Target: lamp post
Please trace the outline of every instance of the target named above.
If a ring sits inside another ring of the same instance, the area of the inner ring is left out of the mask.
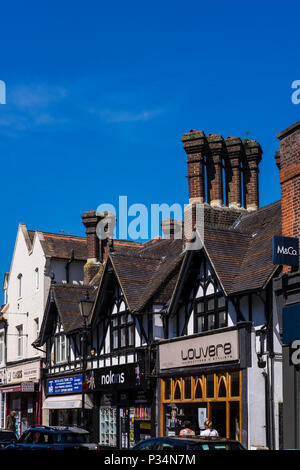
[[[82,369],[82,401],[81,416],[80,423],[83,427],[84,420],[85,390],[84,392],[85,377],[87,365],[87,357],[86,342],[88,329],[87,324],[87,320],[90,314],[92,308],[93,302],[89,297],[89,293],[87,288],[85,298],[80,301],[79,304],[80,313],[82,317],[83,321],[83,325],[82,344],[82,360],[83,364]]]

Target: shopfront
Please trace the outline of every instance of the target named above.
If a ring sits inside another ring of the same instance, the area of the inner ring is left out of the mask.
[[[45,393],[46,397],[43,404],[43,409],[49,411],[49,425],[58,426],[81,426],[82,394],[82,375],[76,375],[74,376],[69,376],[50,378],[46,380],[45,387]],[[84,403],[84,426],[88,429],[90,428],[92,420],[93,403],[90,396],[86,396]]]
[[[35,424],[41,424],[41,400],[40,371],[40,361],[35,361],[35,362],[20,364],[16,366],[7,367],[6,374],[5,386],[1,387],[0,391],[2,396],[1,401],[2,409],[5,402],[6,411],[5,415],[7,416],[11,410],[16,410],[16,427],[17,435],[20,436],[26,429]]]
[[[89,392],[93,392],[95,402],[99,411],[98,417],[99,429],[99,444],[105,448],[112,447],[114,448],[125,449],[133,447],[140,440],[153,436],[153,393],[146,389],[141,378],[140,369],[138,364],[126,364],[122,365],[92,370],[87,373],[87,381],[89,388]]]
[[[207,418],[211,419],[220,436],[239,440],[242,442],[245,435],[246,423],[242,423],[246,413],[247,404],[244,400],[246,383],[246,353],[245,344],[247,340],[247,328],[238,329],[227,329],[220,333],[196,335],[182,340],[171,340],[159,345],[160,404],[160,435],[170,436],[179,435],[185,420],[190,421],[190,426],[198,436],[204,428],[204,422]]]

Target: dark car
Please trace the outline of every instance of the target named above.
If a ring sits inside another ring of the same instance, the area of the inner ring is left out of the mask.
[[[239,443],[241,442],[224,438],[210,437],[202,437],[198,436],[188,437],[181,437],[164,437],[152,438],[141,441],[134,446],[131,450],[173,450],[171,449],[179,450],[200,451],[229,450],[247,450]]]
[[[17,441],[17,437],[15,433],[12,431],[4,429],[0,429],[0,449],[2,449],[6,447],[8,445],[13,445]]]
[[[65,426],[33,426],[26,430],[14,445],[7,447],[7,449],[24,450],[99,450],[98,444],[89,442],[90,435],[88,431],[79,427]]]

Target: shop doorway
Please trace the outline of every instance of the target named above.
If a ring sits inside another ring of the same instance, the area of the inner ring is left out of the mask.
[[[210,414],[213,425],[213,428],[216,429],[220,437],[226,437],[226,402],[212,402],[210,405]]]

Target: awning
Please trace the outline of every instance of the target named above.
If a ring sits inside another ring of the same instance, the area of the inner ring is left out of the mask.
[[[70,396],[61,396],[49,397],[45,399],[42,407],[45,409],[65,409],[82,408],[82,396],[78,394]],[[87,394],[84,399],[84,409],[93,409],[93,403],[91,398]]]

